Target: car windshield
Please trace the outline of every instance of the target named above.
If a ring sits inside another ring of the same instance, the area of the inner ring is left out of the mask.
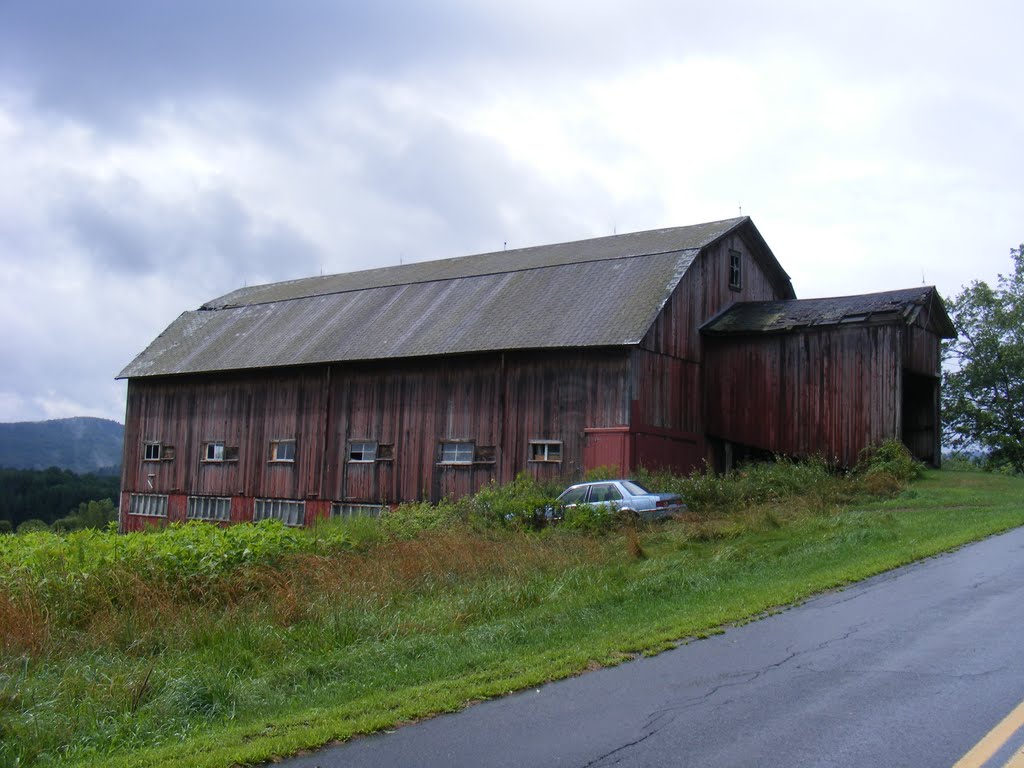
[[[650,492],[635,482],[626,480],[627,481],[622,481],[621,485],[632,495],[650,495]]]

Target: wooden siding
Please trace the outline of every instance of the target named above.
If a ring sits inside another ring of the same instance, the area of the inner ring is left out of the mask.
[[[579,352],[496,354],[392,363],[323,366],[290,371],[130,380],[128,389],[123,486],[125,493],[220,496],[382,503],[466,495],[492,480],[506,482],[523,470],[541,478],[581,475],[584,465],[585,428],[626,426],[630,417],[631,362],[628,350],[592,350]],[[467,466],[439,465],[441,440],[472,440],[489,455]],[[363,464],[347,461],[350,440],[372,440],[391,446],[391,458]],[[530,440],[561,440],[562,462],[530,462]],[[238,461],[203,462],[203,445],[212,440],[238,447]],[[292,464],[268,462],[271,440],[296,439],[296,459]],[[157,462],[142,461],[146,440],[174,446],[174,459]],[[232,521],[252,518],[252,503],[232,506]],[[328,514],[320,504],[317,514]]]
[[[701,360],[701,345],[700,326],[731,303],[738,301],[755,301],[791,298],[788,288],[775,283],[753,251],[737,232],[702,251],[691,265],[641,343],[641,348],[654,352],[697,362]],[[729,288],[729,250],[740,252],[742,277],[740,291]]]
[[[707,430],[710,435],[742,445],[795,456],[821,455],[842,465],[854,465],[862,448],[888,438],[901,438],[901,327],[891,325],[830,329],[792,334],[707,340],[705,373]]]
[[[631,436],[626,450],[634,465],[688,472],[703,465],[710,458],[704,437],[704,423],[701,325],[732,302],[791,298],[791,287],[768,269],[738,231],[702,251],[683,277],[633,356]],[[741,283],[739,290],[730,287],[730,250],[740,253]]]
[[[322,371],[305,370],[297,372],[243,376],[219,376],[129,381],[123,476],[123,488],[142,493],[181,493],[212,496],[242,495],[289,499],[316,498],[319,482],[316,467],[324,450],[322,428],[324,391]],[[202,462],[203,445],[213,440],[238,448],[239,461]],[[296,462],[270,464],[269,460],[270,440],[293,438],[296,442]],[[174,459],[157,462],[142,461],[145,441],[156,441],[174,448]]]
[[[916,323],[907,327],[903,339],[903,364],[906,369],[925,376],[937,377],[941,375],[941,339],[931,331],[920,324]]]
[[[702,417],[701,366],[694,362],[657,354],[642,349],[634,351],[633,362],[633,383],[634,403],[632,425],[636,428],[650,427],[687,432],[702,432]]]

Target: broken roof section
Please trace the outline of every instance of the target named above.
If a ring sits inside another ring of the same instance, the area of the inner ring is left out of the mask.
[[[740,302],[729,306],[702,326],[701,332],[709,335],[782,333],[824,326],[894,323],[913,324],[924,311],[926,320],[941,338],[955,338],[955,331],[935,288],[931,285],[916,288],[850,296],[797,300],[753,302]]]
[[[748,230],[788,284],[788,279],[747,217],[690,226],[650,231],[243,288],[181,315],[118,375],[123,378],[315,364],[329,362],[391,359],[488,351],[634,345],[640,342],[700,250],[742,226]]]

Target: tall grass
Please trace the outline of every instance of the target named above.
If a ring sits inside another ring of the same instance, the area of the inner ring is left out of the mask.
[[[912,512],[928,500],[886,490],[873,502],[868,477],[884,473],[902,484],[901,458],[886,454],[853,473],[835,474],[823,462],[755,464],[727,476],[642,476],[656,490],[679,490],[693,512],[665,525],[602,530],[594,535],[562,527],[534,531],[523,524],[527,513],[556,493],[524,477],[455,503],[402,505],[379,519],[334,520],[305,531],[269,522],[223,528],[198,522],[124,537],[107,530],[0,536],[0,765],[176,763],[187,753],[208,766],[250,760],[458,706],[463,702],[621,658],[624,651],[654,648],[684,634],[697,634],[807,593],[906,560],[919,551],[1011,524],[1020,510],[969,518],[963,497],[941,525]]]

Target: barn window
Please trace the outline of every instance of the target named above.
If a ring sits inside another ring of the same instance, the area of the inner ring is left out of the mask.
[[[162,452],[161,450],[162,446],[160,442],[146,442],[144,446],[144,461],[160,461]]]
[[[253,518],[254,522],[266,519],[277,519],[290,526],[302,526],[304,522],[305,503],[301,501],[295,501],[275,499],[256,499]]]
[[[167,517],[168,505],[168,496],[155,494],[131,494],[129,508],[131,514],[153,517]]]
[[[445,441],[441,443],[441,464],[473,464],[475,453],[475,443],[472,441]]]
[[[295,454],[296,442],[293,438],[288,440],[279,440],[271,441],[270,446],[270,462],[294,463],[295,459]]]
[[[381,514],[382,509],[382,505],[373,504],[336,502],[331,505],[330,517],[334,518],[377,517]]]
[[[376,441],[350,441],[349,446],[349,461],[355,463],[367,463],[376,461],[378,444]]]
[[[228,521],[230,518],[231,498],[225,497],[189,496],[187,506],[187,518],[197,520]]]
[[[229,446],[222,442],[215,441],[204,444],[203,461],[211,463],[226,462],[233,462],[238,460],[238,446]]]
[[[544,440],[533,440],[529,442],[530,457],[529,461],[540,462],[561,462],[562,458],[562,444],[560,441]]]
[[[729,288],[737,291],[741,289],[742,285],[741,262],[741,252],[729,249]]]

